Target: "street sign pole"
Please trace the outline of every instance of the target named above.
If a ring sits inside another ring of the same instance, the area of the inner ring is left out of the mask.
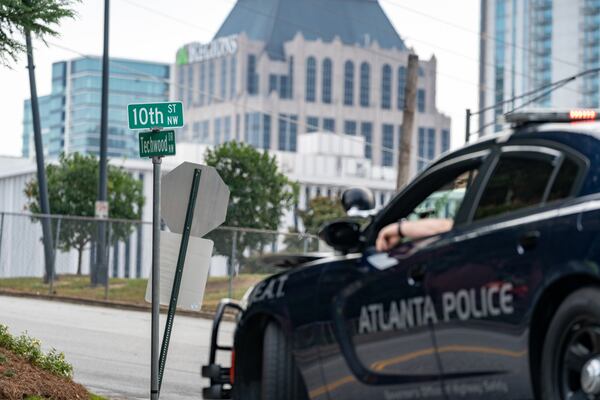
[[[197,198],[201,175],[201,169],[195,169],[188,201],[185,220],[174,279],[163,339],[160,355],[159,366],[159,391],[162,384],[167,355],[177,304],[181,283],[187,250],[189,240],[192,226],[195,206]]]
[[[161,171],[162,157],[175,155],[175,130],[162,131],[163,128],[179,128],[184,126],[183,111],[183,102],[161,102],[159,103],[149,103],[131,104],[127,105],[128,125],[129,129],[134,130],[148,129],[149,131],[139,133],[139,149],[140,157],[152,158],[153,166],[153,206],[152,243],[151,300],[152,304],[151,327],[151,386],[150,391],[152,400],[158,400],[160,396],[160,388],[162,380],[163,364],[163,356],[159,349],[160,295],[160,256],[161,214]],[[172,316],[168,323],[172,324]]]
[[[160,199],[161,167],[162,159],[159,155],[152,158],[153,166],[153,214],[152,237],[152,310],[151,333],[151,400],[158,400],[159,398],[159,338],[159,322],[160,302],[159,298],[160,288],[159,284],[160,280]]]

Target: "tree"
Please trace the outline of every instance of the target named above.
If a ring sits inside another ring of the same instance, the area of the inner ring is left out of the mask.
[[[95,202],[97,197],[98,169],[98,161],[94,156],[90,155],[85,156],[78,153],[74,153],[67,156],[61,154],[58,165],[47,165],[46,172],[48,179],[49,201],[52,213],[67,216],[93,217],[95,213]],[[130,220],[140,220],[144,201],[142,183],[134,178],[121,168],[113,166],[108,166],[109,214],[111,218]],[[62,218],[61,222],[58,248],[62,251],[78,250],[78,263],[77,274],[81,274],[82,253],[85,247],[96,235],[96,225],[94,220]],[[28,199],[27,207],[33,213],[40,213],[37,180],[33,179],[26,184],[25,193]],[[111,236],[113,243],[127,238],[133,230],[133,224],[124,222],[111,223]]]
[[[299,189],[297,183],[291,182],[284,174],[279,171],[276,159],[265,152],[261,152],[248,145],[235,142],[228,142],[214,149],[207,149],[205,156],[206,164],[215,168],[229,188],[231,193],[225,225],[231,227],[277,230],[286,209],[292,208],[297,201]],[[269,244],[274,243],[275,237],[271,234],[267,235],[258,233],[236,232],[237,260],[243,259],[245,250],[256,250],[260,253]],[[208,236],[215,240],[215,248],[219,254],[230,256],[232,251],[234,232],[219,230]]]
[[[73,18],[75,14],[71,7],[79,0],[2,0],[0,3],[0,62],[6,66],[12,61],[16,61],[19,54],[26,51],[26,47],[23,39],[25,30],[30,31],[34,35],[44,40],[44,36],[57,36],[58,32],[53,28],[64,18]]]
[[[326,222],[347,216],[339,198],[331,198],[322,196],[311,199],[307,210],[299,211],[299,214],[303,222],[305,228],[305,232],[315,235],[319,232],[320,229]]]

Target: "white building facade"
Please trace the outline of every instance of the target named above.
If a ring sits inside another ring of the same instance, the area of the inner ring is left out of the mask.
[[[290,0],[240,0],[210,44],[192,43],[180,48],[173,72],[172,98],[184,102],[187,126],[182,136],[186,141],[216,145],[231,140],[246,142],[257,148],[292,153],[298,150],[299,134],[322,131],[364,139],[364,157],[372,161],[374,166],[391,167],[396,166],[401,129],[408,57],[411,53],[392,26],[377,1],[328,0],[320,2],[321,11],[301,6]],[[450,119],[436,109],[436,61],[434,57],[420,62],[417,101],[417,111],[411,169],[413,174],[450,147]],[[315,12],[321,13],[320,18],[315,18]]]

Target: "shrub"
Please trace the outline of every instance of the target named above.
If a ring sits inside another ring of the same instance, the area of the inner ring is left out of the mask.
[[[0,324],[0,346],[24,358],[33,364],[56,375],[71,378],[73,374],[73,368],[65,359],[64,353],[52,349],[46,354],[41,349],[41,344],[39,340],[32,338],[25,333],[17,337],[13,337],[9,332],[7,326]]]

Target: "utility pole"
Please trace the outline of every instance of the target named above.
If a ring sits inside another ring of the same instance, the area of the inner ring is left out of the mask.
[[[465,144],[468,144],[470,137],[470,131],[471,113],[471,109],[466,109],[466,114],[465,133]]]
[[[109,81],[109,0],[105,0],[104,15],[104,44],[102,64],[102,85],[101,108],[100,141],[99,180],[97,203],[106,205],[108,197],[107,188],[107,150],[108,120],[108,103]],[[107,232],[107,222],[101,221],[98,225],[98,233],[95,274],[92,274],[92,285],[106,285],[108,280],[107,243],[106,230]]]
[[[407,81],[405,89],[405,106],[404,106],[399,153],[397,169],[397,183],[396,188],[398,192],[408,183],[410,176],[410,158],[412,146],[413,129],[414,125],[416,103],[419,61],[417,54],[410,54],[408,60],[407,77]]]
[[[54,250],[50,219],[47,217],[50,213],[47,184],[46,180],[45,169],[43,143],[41,133],[41,127],[35,75],[35,69],[33,57],[33,51],[30,31],[26,29],[25,33],[26,41],[27,55],[30,86],[32,117],[37,167],[37,175],[41,213],[47,216],[42,218],[42,229],[44,250],[45,262],[45,275],[44,280],[48,282],[52,281],[54,277]]]

